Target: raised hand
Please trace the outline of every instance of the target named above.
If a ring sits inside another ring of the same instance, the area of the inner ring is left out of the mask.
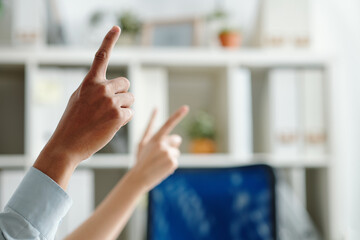
[[[136,171],[139,178],[145,188],[146,192],[158,184],[173,172],[178,167],[178,158],[180,154],[179,147],[181,143],[182,139],[179,135],[168,135],[172,130],[187,114],[190,109],[186,106],[182,106],[173,114],[155,135],[152,134],[154,122],[157,112],[158,111],[154,110],[147,128],[138,146],[137,159],[136,165],[134,166],[133,171]]]
[[[56,141],[56,145],[66,152],[80,161],[86,159],[106,145],[113,137],[116,132],[131,119],[133,112],[130,107],[134,101],[132,93],[127,92],[130,86],[129,82],[126,78],[121,77],[110,80],[106,80],[106,72],[111,51],[117,40],[120,34],[120,29],[114,26],[108,33],[104,39],[102,44],[95,56],[93,63],[89,72],[77,90],[73,93],[63,116],[50,142]]]
[[[116,132],[132,118],[133,112],[130,107],[134,101],[134,96],[128,92],[130,84],[126,78],[120,77],[110,80],[106,80],[106,72],[111,52],[120,34],[120,27],[114,26],[107,34],[95,56],[90,70],[76,91],[72,94],[65,111],[53,135],[33,166],[45,172],[50,168],[49,163],[54,164],[55,159],[61,159],[56,164],[66,165],[70,165],[74,168],[83,160],[88,158],[107,144],[112,139]],[[59,170],[51,175],[62,176]],[[50,176],[56,181],[57,176]],[[47,162],[41,161],[45,158]]]
[[[118,183],[87,220],[77,229],[65,239],[68,240],[87,239],[87,240],[110,239],[116,239],[119,234],[123,229],[134,210],[137,202],[141,196],[159,183],[175,170],[178,164],[177,159],[179,155],[178,147],[181,143],[181,137],[177,135],[168,135],[171,131],[189,111],[188,106],[183,106],[175,112],[155,135],[152,134],[154,121],[156,115],[156,111],[153,112],[150,121],[142,139],[139,144],[136,164]]]

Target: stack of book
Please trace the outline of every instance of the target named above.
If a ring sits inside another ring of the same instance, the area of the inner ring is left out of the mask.
[[[274,69],[269,72],[269,108],[270,117],[269,121],[270,131],[270,140],[271,152],[275,154],[289,156],[303,155],[306,156],[320,156],[326,153],[326,127],[324,107],[324,81],[322,69]]]

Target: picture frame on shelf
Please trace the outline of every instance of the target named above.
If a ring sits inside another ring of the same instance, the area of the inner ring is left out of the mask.
[[[170,47],[182,47],[199,46],[201,43],[201,28],[202,22],[201,18],[193,17],[188,18],[184,18],[161,20],[154,20],[143,23],[142,34],[142,45],[145,46]]]

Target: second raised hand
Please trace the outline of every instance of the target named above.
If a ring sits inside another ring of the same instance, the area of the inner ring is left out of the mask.
[[[144,135],[139,144],[137,155],[137,161],[132,171],[136,172],[143,187],[145,192],[150,190],[175,171],[178,165],[178,158],[180,154],[179,147],[182,141],[181,137],[178,135],[168,135],[174,128],[187,114],[189,110],[188,106],[182,106],[171,116],[155,135],[152,135],[154,122],[157,111],[154,110],[147,128],[145,131]]]

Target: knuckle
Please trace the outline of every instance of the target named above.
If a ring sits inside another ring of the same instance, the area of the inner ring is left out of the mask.
[[[106,106],[112,108],[116,109],[114,106],[114,101],[111,97],[107,96],[103,96],[103,99],[102,100]]]
[[[105,96],[107,92],[107,88],[108,89],[107,85],[103,84],[99,84],[98,87],[98,94],[102,96]]]
[[[164,153],[166,158],[169,159],[173,158],[172,157],[172,155],[170,151],[167,151]]]
[[[114,106],[114,101],[111,97],[107,96],[103,96],[101,100],[106,109],[111,109],[118,110],[118,108]]]
[[[167,152],[167,147],[165,143],[162,141],[161,141],[157,144],[159,144],[159,148],[162,153],[167,153],[168,151]]]
[[[108,42],[112,40],[112,36],[111,32],[110,32],[106,34],[104,38],[104,41]]]
[[[117,108],[120,114],[119,115],[119,120],[120,118],[123,124],[128,121],[128,120],[131,116],[129,111],[127,109],[121,108]]]
[[[154,144],[154,148],[158,150],[160,150],[160,153],[162,149],[161,142],[156,141]]]
[[[127,92],[127,95],[131,104],[132,103],[135,101],[135,97],[134,94],[129,92],[128,94]]]
[[[123,77],[121,78],[122,80],[122,84],[123,84],[125,88],[129,88],[130,86],[130,82],[127,78]]]
[[[169,161],[171,169],[175,170],[178,166],[178,161],[175,159],[171,159],[170,163]]]
[[[119,120],[123,119],[123,113],[120,109],[116,108],[112,108],[111,111],[112,114],[111,114],[114,119],[118,119]]]
[[[109,84],[111,81],[113,88],[120,89],[123,91],[121,92],[127,92],[128,88],[129,90],[130,84],[129,80],[123,77],[121,77],[111,80],[109,80]]]
[[[118,109],[119,109],[118,102],[117,104],[116,98],[109,97],[109,105],[111,105],[111,107]]]
[[[107,51],[104,49],[100,49],[96,52],[95,57],[95,59],[102,61],[106,59],[107,57]]]

